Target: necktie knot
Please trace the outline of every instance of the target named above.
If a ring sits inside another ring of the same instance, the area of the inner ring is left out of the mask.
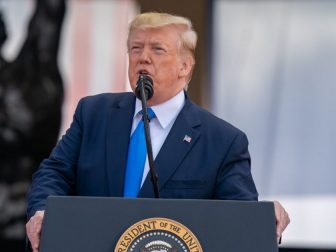
[[[154,112],[151,108],[147,108],[147,112],[148,118],[149,121],[157,116],[155,114]],[[138,112],[142,115],[143,115],[143,111]]]

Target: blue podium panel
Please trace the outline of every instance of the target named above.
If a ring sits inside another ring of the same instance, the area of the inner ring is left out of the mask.
[[[44,220],[41,241],[41,252],[70,252],[79,251],[84,252],[88,251],[103,252],[144,252],[149,251],[202,252],[273,252],[278,251],[276,239],[274,207],[272,202],[223,201],[215,200],[187,200],[165,199],[135,199],[92,197],[49,197]]]

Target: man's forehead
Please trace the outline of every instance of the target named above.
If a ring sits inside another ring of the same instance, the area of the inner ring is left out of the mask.
[[[135,29],[130,35],[130,42],[133,43],[141,43],[148,42],[152,44],[164,44],[177,41],[179,38],[176,28],[175,31],[173,28],[165,29],[167,27],[155,27],[156,28]]]
[[[136,38],[131,39],[131,43],[134,44],[143,44],[147,42],[154,45],[157,44],[165,44],[166,41],[163,39],[161,39],[153,37],[146,37],[143,39],[135,37]]]

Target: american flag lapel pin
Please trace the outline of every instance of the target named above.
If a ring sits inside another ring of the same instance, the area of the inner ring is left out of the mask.
[[[183,139],[183,141],[190,143],[192,139],[190,136],[186,135],[185,135]]]

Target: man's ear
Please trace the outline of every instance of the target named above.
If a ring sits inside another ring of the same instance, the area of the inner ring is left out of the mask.
[[[193,68],[194,62],[192,56],[188,55],[184,55],[182,58],[181,67],[180,65],[179,73],[179,77],[181,77],[181,78],[189,76]]]

